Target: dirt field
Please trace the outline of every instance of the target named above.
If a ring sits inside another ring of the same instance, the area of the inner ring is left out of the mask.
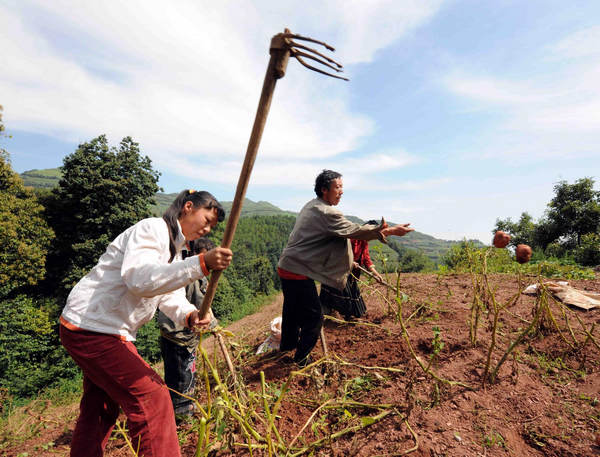
[[[326,320],[325,331],[329,354],[327,361],[307,370],[306,375],[293,377],[274,422],[283,441],[289,444],[297,435],[296,448],[308,447],[320,439],[324,440],[312,449],[314,456],[352,456],[396,455],[415,447],[412,456],[600,456],[600,447],[595,444],[600,431],[600,309],[585,311],[572,309],[565,311],[550,299],[549,306],[557,325],[546,315],[535,335],[529,335],[518,345],[500,369],[495,383],[482,383],[491,337],[492,314],[483,313],[479,322],[477,343],[472,346],[469,335],[469,316],[474,293],[469,275],[436,275],[406,274],[401,276],[400,287],[405,296],[402,314],[413,350],[429,373],[419,366],[404,337],[395,302],[386,300],[387,290],[382,286],[362,288],[369,314],[351,324]],[[232,351],[248,395],[260,391],[260,371],[264,372],[267,387],[274,399],[292,371],[299,369],[285,356],[253,356],[253,350],[264,340],[270,320],[281,311],[280,297],[275,303],[231,326],[238,342]],[[491,356],[490,370],[494,368],[510,344],[533,320],[536,297],[523,295],[500,315],[496,335],[496,347]],[[54,426],[51,417],[39,415],[46,425],[37,437],[9,455],[66,455],[77,407],[73,405],[64,414],[64,421]],[[517,278],[496,274],[489,278],[498,303],[505,303],[518,291]],[[182,427],[182,452],[185,457],[195,455],[197,432],[193,424]],[[106,456],[132,455],[118,437],[109,443]],[[569,282],[579,289],[600,292],[600,280]],[[230,442],[245,442],[231,425]],[[576,315],[589,330],[595,325],[592,339],[585,335]],[[324,356],[321,344],[313,351],[315,359]],[[255,419],[256,429],[265,433],[264,421]],[[242,447],[236,446],[235,455],[251,455]],[[231,451],[220,450],[211,455],[232,455]],[[267,455],[267,451],[255,449],[252,455]],[[48,449],[41,449],[41,443],[52,443]],[[432,379],[431,370],[440,380]]]

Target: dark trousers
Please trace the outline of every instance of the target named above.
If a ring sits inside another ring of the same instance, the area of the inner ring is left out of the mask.
[[[188,347],[179,345],[161,336],[160,339],[160,347],[162,356],[164,363],[164,375],[165,383],[169,388],[188,396],[193,396],[195,385],[196,363],[196,355],[195,350],[190,352]],[[187,414],[191,413],[192,401],[172,391],[169,391],[172,401],[175,414]]]
[[[352,273],[357,276],[355,278],[351,273],[347,280],[346,287],[341,291],[325,285],[321,285],[320,301],[325,314],[329,314],[333,310],[338,311],[347,321],[353,317],[362,317],[366,312],[366,306],[362,297],[359,286],[356,278],[360,276],[360,270],[356,270]]]
[[[281,278],[282,289],[284,297],[282,317],[282,330],[280,350],[285,351],[296,349],[294,359],[297,363],[304,361],[314,347],[319,337],[323,319],[320,301],[314,281],[310,279],[304,280],[292,280]]]

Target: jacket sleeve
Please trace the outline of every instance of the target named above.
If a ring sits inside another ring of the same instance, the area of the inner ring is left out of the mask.
[[[130,234],[126,244],[121,269],[121,277],[130,291],[135,295],[142,297],[151,297],[168,293],[184,287],[194,280],[202,278],[203,274],[197,256],[192,256],[182,260],[175,260],[171,263],[165,263],[165,236],[168,244],[168,232],[161,230],[160,226],[147,219],[137,224]]]
[[[165,294],[161,297],[158,305],[159,309],[175,323],[183,327],[187,327],[186,319],[189,313],[197,309],[196,307],[187,300],[184,288],[180,288],[170,293]]]
[[[346,238],[351,238],[361,240],[372,240],[377,239],[385,243],[387,242],[381,231],[384,227],[373,225],[361,225],[350,221],[339,211],[332,209],[323,213],[324,220],[324,224],[330,234],[336,236]]]

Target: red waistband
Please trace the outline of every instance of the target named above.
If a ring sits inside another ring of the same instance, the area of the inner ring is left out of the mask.
[[[62,315],[61,315],[59,320],[61,325],[63,326],[69,330],[77,332],[88,331],[86,330],[81,328],[71,323],[65,319],[64,319]],[[113,334],[108,334],[106,335],[113,336],[114,336],[123,341],[127,341],[127,340],[123,335]],[[97,332],[92,332],[95,333],[99,333]]]
[[[290,272],[279,267],[278,266],[277,271],[279,276],[284,279],[293,280],[305,280],[309,279],[307,276],[298,274],[291,272]]]

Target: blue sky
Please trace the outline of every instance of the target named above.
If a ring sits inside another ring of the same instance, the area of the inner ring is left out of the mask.
[[[247,194],[251,200],[267,200],[284,209],[296,211],[312,197],[313,180],[322,168],[331,168],[344,174],[345,193],[339,209],[366,219],[384,217],[395,222],[410,222],[417,230],[444,239],[478,238],[488,243],[496,218],[518,218],[523,210],[540,218],[557,181],[591,177],[600,182],[600,2],[583,1],[454,1],[432,0],[360,1],[324,0],[317,8],[300,1],[210,2],[183,0],[169,4],[153,0],[118,2],[0,0],[0,102],[4,107],[4,124],[12,138],[1,140],[16,171],[57,167],[80,143],[105,133],[113,145],[130,134],[162,174],[160,183],[167,193],[187,188],[211,190],[219,199],[232,200],[254,117],[267,62],[270,37],[285,27],[336,45],[335,58],[344,64],[350,83],[321,77],[290,61],[286,77],[279,82]]]

